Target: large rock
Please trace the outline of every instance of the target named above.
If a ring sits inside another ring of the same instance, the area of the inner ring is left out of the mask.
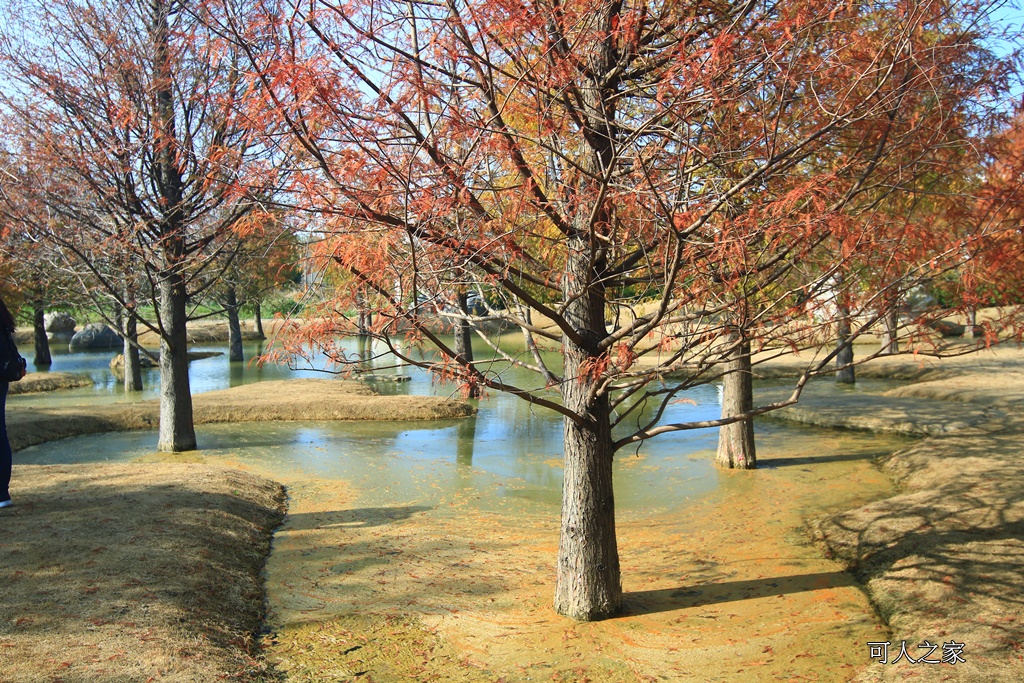
[[[75,335],[76,322],[69,313],[59,311],[51,313],[44,314],[44,327],[48,335],[49,341],[58,343],[62,342],[67,343]]]
[[[937,332],[943,337],[961,337],[965,335],[968,330],[967,326],[947,320],[936,320],[927,322],[926,325]],[[974,338],[983,338],[985,333],[983,327],[979,325],[975,325],[972,329],[972,334]]]
[[[44,326],[47,333],[54,334],[66,334],[70,337],[74,334],[77,324],[73,317],[66,312],[59,311],[44,314]]]
[[[121,337],[110,327],[102,323],[90,323],[72,337],[69,344],[70,350],[110,349],[120,347],[123,343]]]

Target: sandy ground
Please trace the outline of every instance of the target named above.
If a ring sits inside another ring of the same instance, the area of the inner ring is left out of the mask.
[[[623,617],[594,624],[574,624],[550,610],[558,514],[524,505],[510,513],[481,506],[472,494],[454,496],[439,507],[373,505],[366,492],[309,479],[286,481],[291,498],[288,518],[277,534],[267,568],[271,635],[263,642],[266,659],[289,681],[765,681],[1024,680],[1021,577],[1024,564],[1020,403],[1024,398],[1024,352],[1002,351],[938,363],[914,359],[880,360],[861,373],[913,377],[917,384],[865,398],[817,399],[810,395],[784,418],[927,437],[886,457],[884,468],[900,487],[896,495],[871,460],[885,445],[814,434],[760,451],[761,471],[724,473],[719,491],[694,505],[667,511],[620,514],[619,532],[627,610]],[[964,643],[965,664],[872,664],[867,642],[905,643],[914,658],[922,641]],[[806,521],[833,513],[813,525],[819,548],[807,542]],[[266,388],[223,410],[244,411]],[[338,401],[356,403],[371,397],[350,393]],[[41,469],[35,488],[52,486]],[[70,677],[66,680],[141,680],[94,677]],[[50,428],[69,416],[49,415]],[[254,407],[251,419],[272,413]],[[215,516],[208,533],[216,533],[221,523]],[[214,404],[231,405],[222,395]]]
[[[871,371],[894,374],[925,370],[924,381],[891,390],[879,397],[884,406],[871,417],[877,429],[887,422],[907,424],[906,414],[924,405],[933,411],[920,421],[920,432],[931,436],[886,458],[882,468],[899,485],[900,495],[829,517],[817,525],[816,534],[831,555],[845,562],[866,585],[874,603],[893,629],[894,659],[905,640],[912,658],[942,659],[941,649],[931,654],[919,644],[965,643],[964,662],[955,666],[901,663],[870,667],[859,676],[859,681],[1019,681],[1024,680],[1024,486],[1024,461],[1021,457],[1024,426],[1024,352],[1002,349],[973,356],[936,362],[887,359]],[[946,416],[945,425],[936,419],[938,412]]]
[[[551,608],[558,523],[557,512],[517,508],[513,514],[481,509],[471,495],[457,496],[438,509],[414,505],[381,507],[360,502],[360,493],[310,481],[289,483],[293,501],[268,564],[268,593],[272,609],[266,655],[292,681],[701,681],[845,681],[866,664],[862,644],[888,635],[854,578],[810,545],[801,530],[805,513],[831,505],[841,507],[888,492],[887,481],[870,465],[871,455],[846,449],[843,460],[807,466],[806,457],[791,457],[783,450],[763,453],[769,466],[756,473],[726,473],[719,493],[683,510],[620,514],[619,532],[626,605],[624,616],[603,622],[579,624],[556,615]],[[823,445],[814,436],[798,449],[804,452]]]
[[[190,343],[200,343],[223,342],[228,341],[228,324],[226,320],[220,319],[205,319],[191,322],[187,327]],[[252,340],[259,339],[253,319],[243,319],[239,321],[243,340]],[[158,348],[160,341],[159,335],[149,330],[145,330],[139,334],[139,343],[148,348]],[[271,336],[283,324],[281,320],[275,319],[263,319],[264,334]]]
[[[273,638],[267,640],[267,656],[290,681],[354,680],[393,681],[767,681],[1020,680],[1021,531],[1020,480],[1013,422],[1014,402],[1024,395],[1024,353],[1002,352],[938,363],[912,358],[881,360],[861,375],[912,377],[921,383],[884,393],[821,398],[810,395],[786,419],[929,437],[886,458],[886,469],[904,489],[895,497],[867,454],[846,442],[791,441],[774,450],[762,449],[762,471],[725,473],[720,492],[698,504],[672,512],[620,515],[619,529],[627,610],[623,617],[595,624],[576,624],[554,615],[550,606],[557,527],[556,515],[520,509],[512,515],[482,510],[470,499],[455,498],[440,510],[411,505],[384,508],[360,502],[364,493],[307,481],[288,482],[293,504],[267,566]],[[892,659],[904,640],[915,658],[928,654],[916,647],[924,642],[964,644],[964,663],[875,664],[869,656],[868,642],[893,642]],[[851,508],[813,524],[820,548],[806,544],[806,523],[826,511]],[[968,457],[987,458],[985,466],[936,459]],[[961,479],[964,464],[973,474]]]

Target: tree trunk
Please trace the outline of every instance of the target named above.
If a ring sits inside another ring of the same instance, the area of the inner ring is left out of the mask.
[[[564,417],[564,446],[562,503],[556,589],[554,608],[560,614],[582,621],[596,620],[612,616],[621,609],[622,595],[616,535],[612,471],[613,451],[610,423],[610,408],[607,394],[591,396],[596,379],[591,377],[589,370],[598,359],[597,344],[604,335],[604,291],[596,272],[602,269],[584,236],[571,238],[564,286],[565,318],[583,339],[582,347],[563,334],[565,378],[561,388],[563,405],[582,418],[582,423]]]
[[[357,334],[360,336],[368,336],[370,333],[370,328],[372,324],[372,317],[367,308],[365,301],[365,296],[361,288],[357,290],[355,298],[357,310]]]
[[[562,334],[565,382],[561,386],[563,406],[577,417],[564,417],[564,456],[561,525],[554,608],[558,613],[580,620],[595,620],[613,615],[621,609],[622,595],[616,537],[612,471],[614,449],[611,433],[611,412],[608,394],[596,389],[602,378],[601,368],[606,357],[599,348],[605,336],[607,253],[600,237],[606,237],[612,216],[599,179],[615,162],[617,80],[609,76],[618,66],[615,30],[622,4],[606,2],[593,16],[606,37],[583,57],[592,69],[589,80],[579,85],[577,98],[584,116],[577,206],[572,212],[571,229],[562,243],[566,250],[562,289],[563,317],[575,334]]]
[[[159,190],[163,213],[157,226],[160,236],[160,248],[164,261],[158,282],[161,329],[160,376],[160,415],[158,450],[166,453],[196,449],[196,442],[188,370],[187,343],[187,289],[182,267],[186,253],[184,232],[182,226],[183,181],[177,158],[176,125],[169,19],[172,9],[170,0],[152,0],[153,22],[152,28],[154,81],[153,86],[155,137],[158,143],[153,166],[154,182]]]
[[[160,414],[158,450],[164,452],[176,452],[196,449],[196,441],[188,370],[186,316],[187,297],[185,284],[180,274],[173,270],[164,273],[159,283],[159,301],[162,325],[160,361]]]
[[[726,366],[726,373],[723,377],[723,394],[721,416],[727,418],[747,413],[753,409],[752,376],[750,343],[742,329],[732,332],[730,341],[737,343]],[[749,469],[756,469],[756,456],[753,419],[749,418],[720,427],[718,446],[715,463],[722,468]]]
[[[854,356],[853,346],[850,342],[851,326],[849,308],[844,304],[839,304],[837,308],[838,323],[837,328],[837,346],[839,350],[836,356],[836,384],[855,384]]]
[[[137,317],[133,309],[127,307],[123,313],[123,319],[124,379],[123,387],[126,392],[138,392],[143,390],[142,373],[139,350],[137,346]]]
[[[52,361],[47,334],[45,329],[44,314],[44,308],[38,304],[34,308],[33,314],[35,357],[33,363],[36,367],[47,367],[51,365]]]
[[[837,350],[835,358],[836,376],[836,384],[855,384],[855,372],[853,364],[854,354],[851,339],[851,321],[850,310],[846,300],[844,289],[844,273],[838,271],[833,279],[833,292],[835,305],[836,339],[836,346]]]
[[[896,354],[899,352],[898,329],[898,311],[895,306],[891,306],[885,313],[883,317],[884,328],[882,337],[881,350],[883,354]]]
[[[472,327],[465,318],[461,317],[455,320],[455,329],[454,352],[469,364],[473,364],[472,335]],[[460,289],[457,298],[457,307],[460,314],[465,317],[469,314],[468,305],[468,294],[464,289]],[[480,398],[480,387],[474,384],[469,388],[469,398]]]
[[[238,312],[238,305],[235,287],[232,285],[227,288],[225,308],[228,318],[229,361],[236,362],[240,362],[244,360],[244,356],[240,324]]]
[[[261,303],[258,299],[253,303],[254,309],[254,325],[256,337],[257,339],[262,340],[266,339],[262,323]]]
[[[369,342],[368,337],[361,335],[357,337],[357,345],[358,369],[362,371],[367,371],[372,369],[372,346]]]
[[[973,339],[976,337],[975,330],[977,323],[977,310],[973,307],[968,309],[966,313],[967,321],[963,335],[965,339]]]
[[[616,614],[621,608],[622,595],[616,535],[612,471],[613,455],[607,397],[591,405],[588,416],[597,426],[582,426],[567,417],[564,421],[564,461],[561,524],[554,609],[560,614],[582,621],[598,620]],[[569,379],[563,387],[563,398],[567,405],[577,404],[590,388],[590,384]]]

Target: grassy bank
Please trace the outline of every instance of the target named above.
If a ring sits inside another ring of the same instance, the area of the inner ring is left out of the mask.
[[[0,585],[4,616],[0,623],[0,679],[25,683],[64,681],[165,681],[197,683],[220,680],[253,682],[277,679],[255,647],[255,636],[263,620],[264,598],[261,574],[273,531],[284,515],[284,489],[279,483],[232,469],[191,464],[146,464],[119,465],[16,466],[12,488],[16,506],[1,511],[0,552],[7,577]],[[380,396],[360,383],[335,380],[293,380],[245,386],[194,396],[196,423],[290,420],[436,419],[469,415],[473,409],[466,404],[430,397]],[[8,426],[13,448],[95,432],[156,428],[159,404],[154,402],[8,410]],[[29,384],[46,376],[28,376]]]
[[[218,681],[257,682],[274,678],[254,645],[263,617],[262,567],[269,550],[271,533],[283,517],[284,491],[278,483],[233,470],[199,465],[128,465],[16,466],[13,490],[16,506],[3,510],[0,539],[4,576],[0,589],[3,617],[0,621],[0,679],[22,683],[52,683],[56,681],[167,681],[176,683]]]
[[[39,373],[31,372],[20,381],[9,384],[9,394],[14,395],[18,394],[47,392],[89,386],[93,384],[92,380],[87,377],[71,373],[54,372],[50,373]]]
[[[428,420],[464,417],[472,414],[473,408],[468,403],[427,396],[381,396],[362,383],[338,380],[299,379],[264,382],[199,394],[192,398],[195,424],[261,421],[332,420]],[[156,429],[159,421],[159,403],[154,401],[43,408],[9,407],[7,413],[8,430],[14,450],[39,443],[86,434],[143,429]]]

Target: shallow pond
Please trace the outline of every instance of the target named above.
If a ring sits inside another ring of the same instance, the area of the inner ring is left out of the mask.
[[[908,440],[855,432],[804,428],[767,420],[757,420],[758,471],[720,471],[710,465],[718,430],[704,429],[663,435],[616,455],[615,482],[626,616],[583,626],[555,617],[549,608],[557,545],[561,470],[561,418],[506,394],[481,398],[476,418],[429,422],[246,423],[198,426],[199,452],[158,455],[155,432],[97,434],[30,447],[15,455],[18,464],[120,461],[173,461],[221,464],[277,479],[289,486],[289,516],[277,531],[267,567],[269,658],[293,681],[349,680],[372,668],[375,680],[522,681],[547,680],[599,680],[609,683],[643,680],[845,681],[864,664],[863,643],[885,639],[885,628],[852,578],[810,546],[800,526],[807,517],[858,505],[888,495],[892,488],[871,460],[904,445]],[[90,373],[94,387],[56,394],[11,396],[11,406],[129,400],[106,370],[111,354],[57,355],[52,370]],[[192,362],[190,375],[195,393],[261,380],[323,375],[315,371],[231,363],[221,356]],[[717,387],[698,387],[668,409],[665,421],[715,418],[721,409]],[[379,373],[409,375],[409,382],[380,384],[385,393],[453,393],[418,370],[378,367]],[[850,390],[822,380],[810,392],[877,392],[892,384],[869,380]],[[145,398],[155,397],[156,370],[147,372]],[[224,350],[208,344],[195,350]]]
[[[159,368],[142,368],[144,391],[126,393],[121,383],[110,372],[110,362],[121,350],[101,351],[81,351],[69,352],[65,346],[51,348],[52,365],[42,372],[68,372],[87,376],[93,381],[93,386],[50,393],[20,394],[9,398],[19,405],[70,405],[88,403],[152,400],[159,397]],[[190,345],[190,351],[221,354],[190,362],[190,383],[193,393],[202,393],[248,383],[297,377],[323,377],[323,373],[312,369],[294,370],[282,365],[257,363],[250,361],[232,363],[228,361],[226,344],[213,343]],[[264,349],[263,343],[249,342],[244,345],[245,358],[255,359]]]
[[[561,485],[562,421],[558,415],[509,395],[492,393],[479,400],[477,417],[458,421],[413,422],[259,423],[204,425],[197,428],[201,457],[208,462],[241,462],[285,482],[295,475],[348,482],[359,492],[359,504],[436,504],[455,495],[471,495],[483,507],[501,506],[506,498],[550,508],[559,504]],[[718,488],[721,473],[711,465],[710,453],[717,444],[717,429],[702,429],[666,434],[619,452],[616,461],[616,502],[620,511],[674,508]],[[10,405],[65,405],[101,401],[131,401],[157,398],[158,369],[145,369],[142,394],[126,394],[108,370],[113,352],[55,353],[51,370],[89,374],[94,386],[60,392],[11,396]],[[27,464],[122,461],[145,457],[156,450],[155,432],[129,432],[88,436],[35,446],[19,452],[16,461]],[[869,459],[892,450],[900,442],[871,436],[801,428],[761,419],[755,427],[763,458],[789,449],[816,452],[815,442],[829,442],[852,459]],[[316,369],[291,369],[282,365],[229,362],[224,354],[191,362],[190,379],[194,394],[248,383],[293,377],[325,377]],[[708,385],[692,389],[667,408],[663,422],[713,419],[721,413],[719,387]],[[378,375],[405,375],[409,381],[375,383],[382,393],[454,394],[454,387],[435,384],[426,372],[377,359]],[[890,385],[876,380],[860,383],[854,391],[877,391]],[[510,370],[506,378],[524,387],[529,374]],[[193,346],[194,351],[226,352],[226,345],[210,344]],[[824,381],[813,386],[813,391],[851,391]],[[253,358],[263,349],[260,344],[248,343],[245,356]],[[648,419],[654,406],[638,413]],[[761,466],[772,467],[770,458]]]

